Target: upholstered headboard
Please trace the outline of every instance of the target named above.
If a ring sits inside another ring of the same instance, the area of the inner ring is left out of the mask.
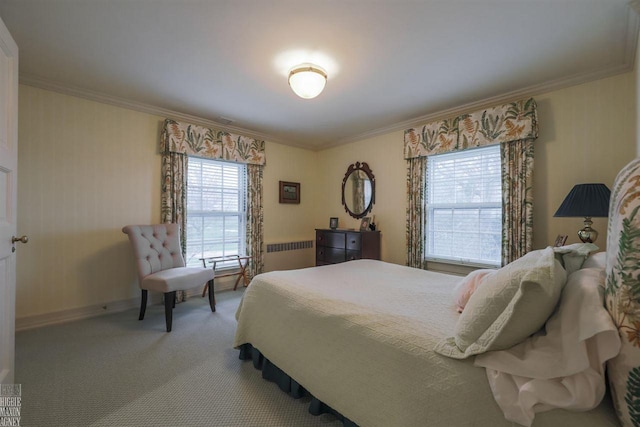
[[[640,426],[640,207],[640,158],[628,164],[618,175],[613,186],[609,214],[606,271],[606,306],[618,329],[622,343],[620,354],[608,362],[607,369],[614,402],[619,417],[624,426]]]

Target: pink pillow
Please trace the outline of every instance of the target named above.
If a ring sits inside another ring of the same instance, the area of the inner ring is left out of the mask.
[[[470,297],[488,274],[495,272],[495,270],[489,269],[479,269],[470,273],[456,286],[455,293],[456,306],[459,313],[462,313]]]

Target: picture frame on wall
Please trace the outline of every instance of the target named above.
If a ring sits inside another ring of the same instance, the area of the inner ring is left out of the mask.
[[[279,181],[279,203],[296,204],[300,204],[300,183],[281,181]]]
[[[331,217],[330,220],[330,229],[337,229],[338,227],[338,218],[336,217]]]
[[[369,231],[369,226],[371,222],[371,217],[363,217],[361,220],[360,227],[360,231]]]

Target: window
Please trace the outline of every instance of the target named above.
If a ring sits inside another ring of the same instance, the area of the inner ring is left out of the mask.
[[[203,266],[199,258],[232,255],[245,255],[246,185],[246,166],[243,164],[192,157],[188,158],[187,195],[187,230],[186,234],[187,250],[186,266]],[[237,262],[226,263],[230,267],[237,266]]]
[[[502,206],[500,145],[496,144],[492,146],[432,156],[428,158],[427,173],[427,213],[426,256],[427,260],[480,265],[499,266],[501,262]]]

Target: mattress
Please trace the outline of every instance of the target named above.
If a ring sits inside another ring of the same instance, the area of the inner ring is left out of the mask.
[[[373,260],[358,260],[340,264],[297,270],[265,273],[255,277],[246,291],[236,314],[238,322],[234,345],[251,344],[273,363],[308,390],[312,395],[360,426],[489,426],[514,425],[506,420],[494,400],[484,369],[473,365],[474,358],[455,360],[434,353],[433,348],[443,338],[452,335],[458,317],[452,296],[453,287],[460,281],[460,277],[421,270]],[[538,414],[533,426],[619,426],[610,402],[606,401],[595,410],[580,413],[558,410]]]

